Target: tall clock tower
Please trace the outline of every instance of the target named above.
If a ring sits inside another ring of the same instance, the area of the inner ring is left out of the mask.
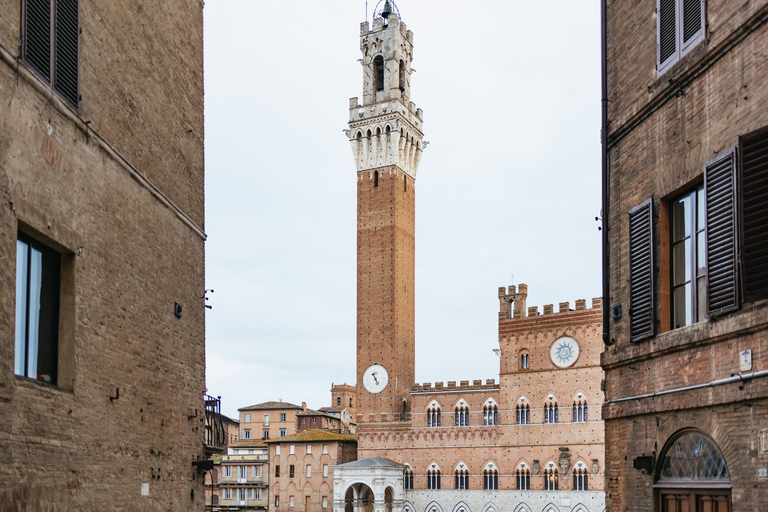
[[[410,409],[409,392],[414,381],[415,349],[414,263],[415,259],[415,177],[424,145],[422,132],[423,114],[410,100],[410,79],[413,50],[413,35],[401,21],[395,3],[388,0],[378,4],[384,8],[374,14],[372,30],[367,21],[361,24],[360,40],[363,74],[363,102],[354,97],[350,101],[349,136],[357,170],[357,424],[397,421]]]

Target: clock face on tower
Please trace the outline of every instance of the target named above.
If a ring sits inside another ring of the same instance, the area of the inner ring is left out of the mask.
[[[386,387],[388,383],[388,372],[384,367],[378,364],[373,364],[365,370],[362,378],[365,389],[370,393],[377,394],[383,391]]]
[[[565,336],[557,339],[551,347],[550,352],[550,356],[553,363],[560,368],[567,368],[574,364],[578,358],[580,353],[580,347],[577,341],[570,337]]]

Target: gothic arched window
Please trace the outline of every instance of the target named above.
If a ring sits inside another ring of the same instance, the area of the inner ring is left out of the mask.
[[[545,489],[550,491],[559,489],[558,477],[558,473],[556,468],[554,469],[544,471],[545,483]]]
[[[484,470],[483,474],[484,480],[484,490],[498,490],[498,470]]]
[[[437,427],[441,426],[441,412],[439,407],[432,407],[427,410],[428,427]]]
[[[579,401],[573,403],[573,422],[588,422],[588,410],[586,401],[583,402]]]
[[[578,469],[574,471],[573,476],[574,481],[573,486],[573,490],[588,490],[588,473],[586,469]]]
[[[469,426],[469,419],[468,415],[469,411],[467,407],[463,406],[455,408],[455,426]]]
[[[483,411],[483,424],[486,425],[494,426],[498,425],[498,409],[496,405],[485,405]]]
[[[413,478],[414,478],[412,469],[409,467],[407,467],[404,473],[404,489],[408,490],[412,490],[413,488]]]
[[[382,56],[375,57],[373,62],[374,66],[374,91],[384,91],[384,61]]]
[[[466,470],[456,470],[455,473],[455,489],[469,489],[469,472]]]
[[[517,482],[517,490],[530,490],[530,470],[519,470],[516,472]]]
[[[439,469],[437,470],[428,470],[427,473],[428,485],[428,489],[441,489],[441,473]]]

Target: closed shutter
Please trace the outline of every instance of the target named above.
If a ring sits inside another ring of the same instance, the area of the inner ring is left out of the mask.
[[[24,43],[23,52],[24,60],[34,68],[46,81],[50,83],[51,75],[50,71],[51,63],[50,59],[51,53],[51,0],[26,0],[24,6]]]
[[[739,305],[736,206],[735,149],[709,162],[705,167],[706,217],[706,242],[708,297],[707,302],[707,311],[710,316],[715,316],[737,309]]]
[[[740,245],[742,268],[742,281],[744,300],[748,302],[768,298],[768,236],[766,232],[768,228],[768,126],[741,137],[739,141],[741,158],[740,187],[741,194],[740,209],[741,232]]]
[[[643,340],[655,334],[654,303],[653,299],[654,283],[653,262],[652,197],[630,211],[629,218],[630,300],[630,329],[632,342]]]
[[[658,22],[657,38],[659,58],[659,69],[668,60],[677,55],[677,41],[676,0],[658,0],[658,10],[657,14]]]
[[[683,14],[682,18],[683,24],[683,44],[687,43],[693,39],[703,27],[704,23],[703,15],[705,11],[704,6],[704,0],[682,0]]]
[[[78,0],[56,0],[55,29],[55,78],[54,89],[74,106],[78,106]]]

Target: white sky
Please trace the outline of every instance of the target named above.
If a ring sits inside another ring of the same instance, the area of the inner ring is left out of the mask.
[[[498,378],[497,338],[498,286],[529,284],[528,306],[600,296],[600,235],[594,217],[600,213],[600,56],[599,3],[569,0],[536,1],[508,0],[445,1],[401,0],[397,3],[403,20],[415,34],[411,98],[424,112],[425,149],[418,172],[416,190],[416,378],[420,382]],[[213,309],[207,312],[207,385],[209,394],[222,396],[222,413],[235,417],[239,407],[277,399],[316,408],[330,404],[330,383],[355,383],[356,256],[356,172],[349,143],[341,130],[347,128],[349,97],[363,97],[358,28],[365,19],[365,0],[209,0],[205,6],[206,202],[206,284]],[[369,21],[376,2],[368,3]]]

